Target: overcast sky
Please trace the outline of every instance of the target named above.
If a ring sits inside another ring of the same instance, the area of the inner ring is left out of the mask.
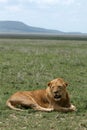
[[[87,0],[0,0],[0,21],[3,20],[8,20],[21,21],[31,26],[41,27],[49,29],[54,29],[66,32],[72,32],[70,31],[77,32],[82,32],[87,33]]]

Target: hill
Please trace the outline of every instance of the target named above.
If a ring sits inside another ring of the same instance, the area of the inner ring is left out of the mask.
[[[0,21],[0,33],[49,33],[53,34],[51,33],[55,34],[54,33],[58,34],[62,34],[63,32],[57,30],[53,30],[47,29],[36,27],[29,26],[23,23],[24,22],[14,21]]]

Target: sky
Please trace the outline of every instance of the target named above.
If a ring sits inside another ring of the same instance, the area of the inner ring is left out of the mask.
[[[20,21],[30,26],[46,28],[47,29],[52,29],[59,30],[65,32],[78,32],[87,33],[87,0],[0,0],[0,21],[8,20],[9,21]]]

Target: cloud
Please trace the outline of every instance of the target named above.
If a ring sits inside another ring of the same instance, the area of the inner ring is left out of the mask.
[[[13,3],[24,5],[24,6],[27,5],[34,4],[32,5],[41,6],[51,6],[64,5],[69,5],[77,1],[78,0],[14,0],[16,1],[8,0],[0,0],[0,4],[2,2],[8,2],[10,5],[10,3],[13,4],[11,3],[15,4]]]
[[[33,4],[38,8],[59,8],[59,6],[69,6],[74,4],[78,1],[77,0],[25,0],[25,3],[27,1],[28,3]]]
[[[58,4],[56,5],[61,4],[69,4],[67,5],[74,3],[75,0],[24,0],[26,1],[24,2],[28,1],[27,2],[39,4],[51,5],[55,5]]]
[[[34,10],[38,11],[42,10],[46,11],[46,9],[49,10],[51,9],[52,11],[54,9],[55,12],[55,9],[62,10],[60,8],[68,6],[73,4],[77,2],[75,1],[79,1],[77,0],[14,0],[16,1],[8,0],[0,0],[0,8],[1,10],[5,9],[6,11],[19,12],[25,12],[26,10],[30,12],[32,10],[33,11]]]
[[[76,0],[54,0],[56,1],[52,0],[25,0],[25,2],[29,2],[42,3],[48,3],[46,4],[50,3],[48,4],[55,3],[55,4],[58,3],[64,3],[62,2],[67,3],[71,3],[75,1]],[[18,0],[21,2],[23,2],[23,0]]]
[[[63,3],[61,4],[70,5],[72,4],[76,1],[74,0],[63,0],[59,2]]]
[[[20,11],[20,7],[15,5],[10,5],[12,6],[6,6],[5,9],[9,11],[16,12]]]
[[[8,0],[0,0],[0,3],[7,3]]]
[[[13,3],[20,4],[18,3],[23,4],[31,4],[34,3],[32,4],[43,5],[53,5],[64,4],[69,5],[77,1],[78,0],[14,0],[16,1],[8,0],[0,0],[0,3],[6,3],[11,4],[9,3],[13,4],[11,3],[15,4]]]
[[[20,4],[22,8],[27,8],[25,7],[29,8],[33,8],[31,7],[38,8],[49,8],[56,7],[56,8],[61,5],[63,6],[67,6],[73,4],[75,1],[75,4],[77,0],[76,1],[74,0],[14,0],[16,1],[8,0],[0,0],[0,3],[1,9],[3,5],[9,6],[9,8],[12,8],[12,6],[14,10],[19,10],[17,9],[19,5],[20,7]],[[17,7],[13,7],[16,6],[17,6]]]

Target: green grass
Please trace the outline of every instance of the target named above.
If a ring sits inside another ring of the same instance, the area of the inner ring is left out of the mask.
[[[0,39],[0,130],[86,130],[87,128],[87,41],[83,41],[57,40],[38,40],[20,39]],[[47,82],[57,77],[61,77],[65,79],[65,80],[69,82],[68,90],[70,94],[71,100],[71,101],[77,108],[77,112],[70,113],[50,112],[49,113],[45,112],[38,112],[28,109],[23,112],[11,110],[5,105],[6,101],[14,92],[22,90],[33,90],[37,89],[46,88],[47,86]]]

